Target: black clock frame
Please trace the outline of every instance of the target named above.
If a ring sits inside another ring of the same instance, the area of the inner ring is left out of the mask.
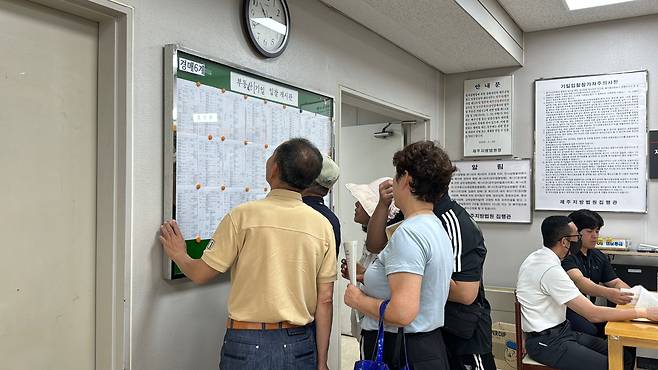
[[[282,4],[288,24],[287,25],[283,43],[276,52],[270,52],[264,49],[260,46],[255,38],[249,25],[250,21],[249,16],[249,2],[253,0],[243,0],[243,5],[242,9],[243,17],[243,29],[249,39],[252,48],[257,52],[267,58],[275,58],[281,55],[287,47],[289,40],[291,24],[291,20],[288,5],[286,0],[280,0]]]

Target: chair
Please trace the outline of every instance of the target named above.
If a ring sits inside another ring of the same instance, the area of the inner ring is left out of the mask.
[[[515,309],[515,323],[516,335],[517,349],[516,354],[517,370],[558,370],[537,362],[529,357],[525,352],[524,343],[525,338],[521,326],[521,308],[520,304],[516,298],[516,293],[514,305]]]

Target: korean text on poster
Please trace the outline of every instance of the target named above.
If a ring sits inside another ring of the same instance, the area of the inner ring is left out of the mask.
[[[458,170],[453,175],[449,191],[450,196],[465,208],[477,222],[526,223],[531,222],[531,169],[530,160],[510,160],[492,161],[461,161],[453,162]]]
[[[637,212],[646,212],[646,114],[647,76],[646,71],[614,74],[566,78],[536,81],[536,126],[535,131],[536,151],[535,208],[539,210],[572,210],[587,208],[598,211]]]
[[[512,155],[512,76],[503,76],[483,79],[464,80],[464,156],[491,156]]]

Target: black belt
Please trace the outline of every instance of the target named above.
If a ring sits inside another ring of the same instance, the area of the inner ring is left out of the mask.
[[[557,330],[561,330],[567,323],[566,319],[565,321],[553,327],[543,330],[539,332],[526,332],[527,335],[531,337],[543,336],[548,335]]]

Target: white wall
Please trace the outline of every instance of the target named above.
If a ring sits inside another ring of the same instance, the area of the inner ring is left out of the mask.
[[[658,42],[658,15],[573,27],[556,30],[527,33],[525,37],[525,65],[518,69],[503,69],[451,75],[445,77],[445,140],[447,149],[452,159],[459,160],[463,153],[463,79],[514,73],[513,129],[513,153],[519,157],[533,157],[534,105],[533,80],[543,78],[645,69],[649,70],[648,115],[648,128],[654,130],[658,128],[654,115],[658,108],[657,94],[658,90]],[[534,212],[533,224],[529,225],[512,225],[480,223],[489,250],[484,272],[485,285],[515,286],[518,268],[527,255],[541,245],[540,225],[544,218],[557,212]],[[648,214],[630,214],[602,213],[606,223],[602,235],[629,237],[634,241],[646,241],[654,244],[658,243],[658,236],[650,227],[658,223],[658,206],[655,201],[658,196],[658,183],[654,181],[648,185]]]
[[[384,176],[393,177],[395,172],[392,162],[393,154],[402,148],[402,131],[400,125],[393,125],[388,129],[395,134],[387,139],[375,138],[372,133],[382,130],[383,124],[369,124],[356,126],[342,127],[341,134],[340,170],[341,174],[339,181],[334,187],[334,191],[337,196],[338,202],[336,212],[341,224],[342,241],[358,240],[358,256],[360,256],[365,238],[365,234],[362,230],[361,226],[353,221],[355,199],[344,185],[348,183],[365,184]],[[342,303],[343,294],[347,284],[347,280],[341,278],[337,285],[341,314],[340,320],[342,333],[351,335],[350,324],[350,309]],[[339,259],[344,258],[344,248],[341,248]],[[343,106],[343,121],[345,121],[345,106]]]
[[[135,104],[134,129],[134,180],[131,324],[131,369],[144,370],[215,369],[217,365],[226,312],[227,278],[204,287],[196,287],[187,281],[169,282],[162,280],[161,267],[162,250],[157,240],[157,229],[162,220],[163,92],[163,44],[174,43],[283,79],[295,84],[336,96],[341,85],[407,108],[439,120],[440,73],[383,39],[314,0],[289,0],[292,22],[292,36],[287,51],[277,60],[264,60],[256,56],[247,45],[240,23],[241,0],[196,0],[192,2],[165,0],[133,0],[127,2],[135,8],[134,73]]]

